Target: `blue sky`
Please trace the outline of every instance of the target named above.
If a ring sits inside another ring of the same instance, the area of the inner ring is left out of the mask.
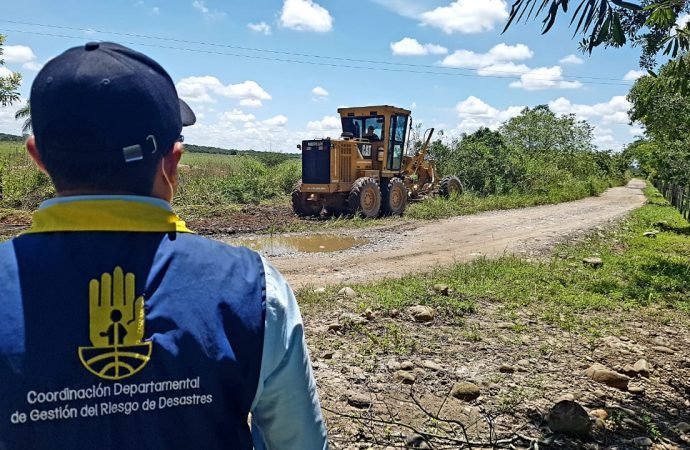
[[[565,19],[543,38],[538,21],[516,25],[501,35],[510,5],[504,0],[257,0],[245,3],[216,0],[130,0],[105,2],[24,0],[3,5],[0,33],[7,35],[4,70],[23,73],[22,96],[27,97],[31,82],[43,63],[66,49],[93,40],[117,41],[150,55],[168,70],[182,95],[199,115],[198,124],[184,131],[187,142],[229,148],[292,151],[301,139],[338,135],[337,107],[387,103],[412,109],[415,122],[445,130],[447,139],[483,126],[495,127],[527,106],[547,103],[558,113],[573,113],[595,125],[596,143],[602,148],[619,149],[640,133],[639,127],[628,125],[626,96],[637,68],[639,49],[597,49],[592,56],[580,54]],[[19,125],[13,118],[16,105],[0,110],[0,132],[19,134]]]

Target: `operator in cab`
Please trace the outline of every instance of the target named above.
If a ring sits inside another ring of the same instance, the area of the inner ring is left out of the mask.
[[[379,136],[376,134],[373,126],[369,126],[366,133],[363,137],[368,139],[370,142],[379,141],[381,140]]]

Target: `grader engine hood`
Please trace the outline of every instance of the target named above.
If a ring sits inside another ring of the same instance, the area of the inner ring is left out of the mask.
[[[302,142],[302,182],[305,184],[325,184],[330,183],[331,149],[331,140],[308,140]]]

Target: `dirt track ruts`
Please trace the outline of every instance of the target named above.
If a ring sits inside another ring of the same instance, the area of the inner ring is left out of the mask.
[[[632,180],[627,187],[618,187],[610,189],[598,197],[591,197],[571,202],[512,210],[494,211],[430,222],[420,222],[418,226],[405,226],[400,230],[388,228],[385,233],[391,235],[385,244],[367,246],[366,250],[329,254],[318,253],[269,258],[295,288],[307,286],[321,286],[345,283],[361,283],[389,277],[398,277],[409,273],[422,272],[483,256],[493,257],[509,253],[528,253],[546,250],[569,237],[620,218],[632,210],[643,205],[646,200],[641,190],[645,183],[640,180]],[[355,234],[362,237],[380,235],[376,228],[358,230]]]

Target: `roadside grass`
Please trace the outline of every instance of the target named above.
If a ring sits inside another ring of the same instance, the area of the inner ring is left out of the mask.
[[[648,203],[630,214],[623,222],[607,230],[599,231],[580,241],[558,246],[550,256],[535,261],[513,256],[506,256],[496,259],[481,259],[425,274],[405,276],[401,279],[391,279],[356,287],[360,297],[357,307],[362,311],[369,309],[393,316],[413,305],[427,305],[435,308],[443,321],[462,325],[464,316],[490,304],[495,306],[506,319],[518,321],[527,312],[571,332],[581,333],[594,341],[604,332],[620,325],[618,313],[655,315],[663,322],[672,317],[688,316],[690,308],[690,224],[652,188],[645,188]],[[325,299],[335,297],[336,287],[319,296],[308,289],[299,290],[298,298],[308,306],[321,304]],[[583,258],[597,256],[603,260],[603,266],[596,268],[583,263]],[[465,326],[466,339],[481,339],[480,331]],[[449,287],[449,295],[443,295],[433,288],[440,283]],[[521,333],[529,331],[529,326],[518,322],[514,331]],[[653,237],[644,237],[644,233],[653,230],[660,231]]]
[[[567,184],[554,186],[541,192],[529,193],[516,193],[508,195],[492,195],[483,197],[470,193],[466,193],[456,198],[446,199],[439,197],[428,199],[424,201],[412,204],[406,212],[405,217],[413,219],[438,219],[471,214],[485,211],[511,209],[548,204],[552,204],[576,200],[590,196],[599,195],[610,187],[622,184],[623,180],[607,180],[600,178],[591,178],[583,181],[574,181]]]

